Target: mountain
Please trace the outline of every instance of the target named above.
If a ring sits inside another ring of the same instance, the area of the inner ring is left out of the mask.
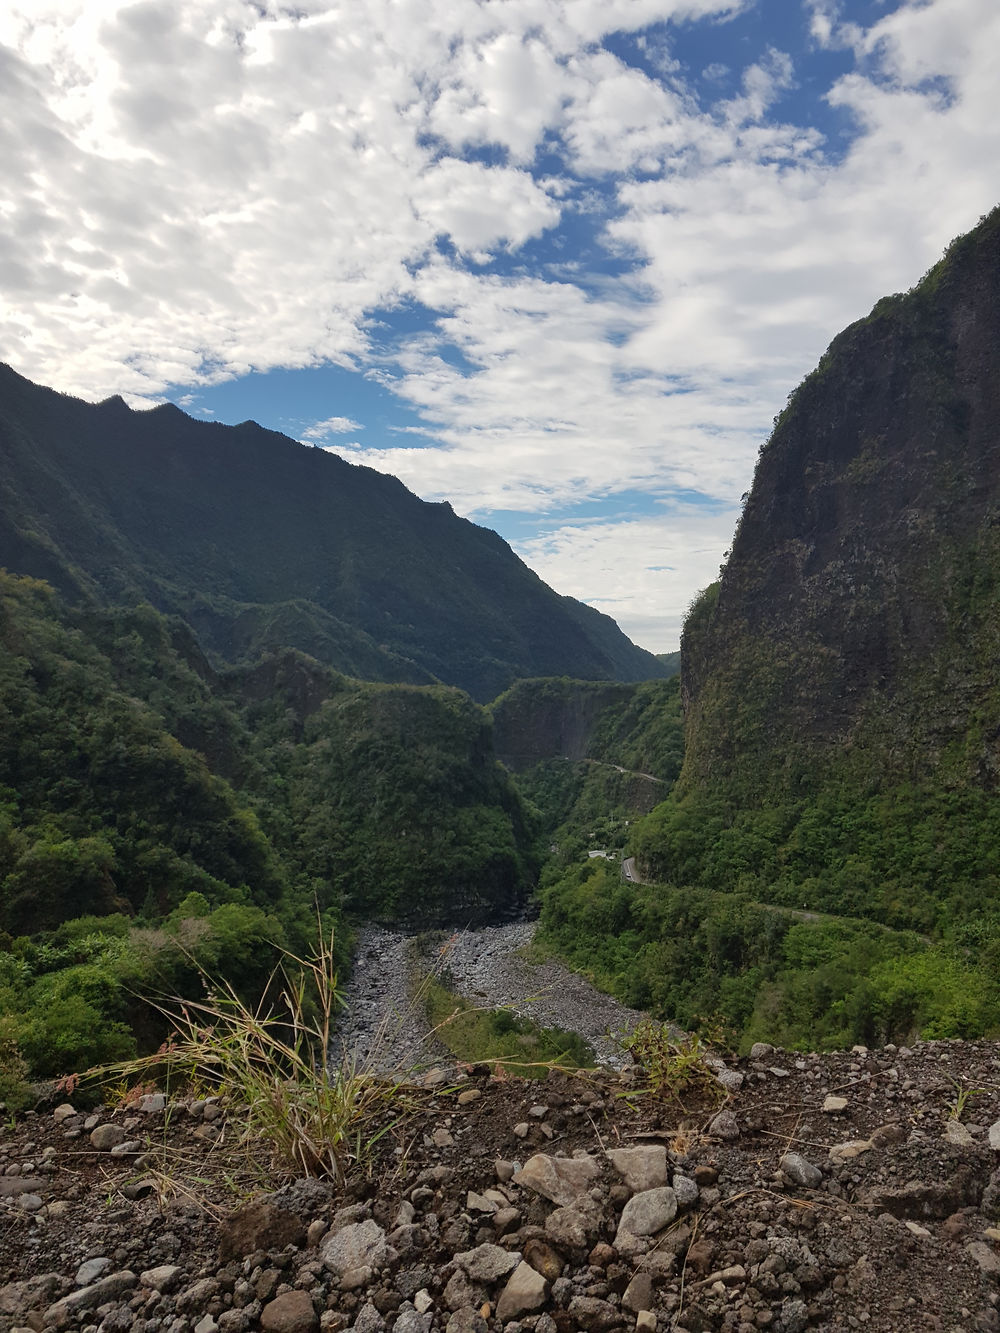
[[[750,1040],[766,1034],[790,1044],[904,1039],[930,1024],[941,1037],[981,1032],[1000,1023],[1000,676],[1000,209],[959,240],[911,292],[886,298],[834,340],[814,372],[793,392],[764,448],[721,580],[700,594],[689,615],[681,643],[686,758],[674,791],[639,826],[632,841],[642,877],[653,885],[616,898],[616,922],[599,913],[602,887],[579,876],[550,898],[550,919],[567,953],[592,939],[590,965],[634,998],[650,997],[682,1019],[714,1012]]]
[[[547,587],[495,533],[456,516],[448,504],[423,503],[394,479],[247,422],[235,427],[196,421],[170,404],[138,413],[116,397],[95,406],[42,388],[0,365],[0,567],[48,580],[69,598],[87,597],[109,604],[144,601],[187,620],[206,650],[230,661],[256,657],[272,648],[296,647],[345,673],[373,680],[454,684],[486,702],[519,677],[568,673],[584,679],[640,680],[665,675],[661,662],[629,641],[610,618]]]

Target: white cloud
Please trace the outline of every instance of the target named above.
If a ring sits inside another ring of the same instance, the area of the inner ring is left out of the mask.
[[[151,402],[171,383],[190,387],[271,366],[304,367],[326,362],[372,370],[423,419],[430,443],[381,450],[354,442],[331,445],[471,514],[503,508],[554,514],[559,505],[636,490],[663,497],[682,487],[729,507],[746,487],[765,425],[835,332],[886,292],[907,286],[1000,195],[1000,136],[994,108],[1000,76],[1000,9],[993,0],[894,0],[865,28],[837,0],[807,0],[792,11],[820,45],[853,53],[854,69],[827,92],[857,129],[841,156],[812,129],[773,118],[801,74],[781,51],[749,51],[738,95],[714,107],[702,103],[671,57],[671,27],[644,33],[650,23],[724,21],[752,0],[298,0],[294,8],[273,0],[14,0],[0,10],[0,124],[7,126],[0,189],[0,354],[33,378],[97,399],[116,391]],[[637,625],[657,600],[675,622],[691,586],[636,573],[639,601],[617,584],[615,541],[634,559],[636,529],[567,527],[524,551],[560,589],[621,605]],[[408,302],[428,308],[438,323],[403,340],[393,364],[376,355],[374,314]],[[640,537],[655,547],[672,522],[723,549],[726,507],[709,519],[675,511]],[[559,231],[587,232],[587,256],[568,243],[559,263],[543,264],[531,248]],[[638,35],[653,77],[599,44],[608,33]],[[318,442],[360,427],[333,416],[303,433]],[[687,579],[702,579],[701,565],[663,557]]]
[[[659,517],[561,526],[528,541],[515,544],[519,554],[552,586],[587,601],[616,620],[628,635],[654,652],[675,650],[684,616],[693,595],[719,577],[720,552],[729,544],[738,514],[738,506],[711,510],[701,506],[673,504]],[[601,588],[600,598],[594,598],[590,589]]]
[[[317,422],[302,431],[302,440],[315,441],[325,439],[331,435],[342,434],[347,434],[364,428],[362,424],[347,417],[341,416],[334,416]]]

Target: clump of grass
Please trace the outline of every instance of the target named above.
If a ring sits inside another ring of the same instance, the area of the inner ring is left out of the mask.
[[[647,1091],[657,1097],[673,1100],[685,1112],[683,1096],[705,1096],[716,1103],[724,1099],[725,1092],[707,1058],[711,1051],[696,1033],[676,1039],[668,1027],[646,1019],[621,1039],[623,1048],[629,1052],[641,1068],[648,1082]]]
[[[421,988],[425,1001],[428,1019],[436,1038],[460,1060],[469,1063],[489,1063],[500,1066],[505,1073],[517,1077],[544,1078],[552,1065],[571,1069],[594,1066],[594,1052],[579,1035],[555,1027],[543,1028],[527,1019],[517,1017],[511,1010],[475,1006],[449,988],[444,978],[431,976],[425,979]]]
[[[207,997],[200,1001],[161,1000],[152,1003],[173,1027],[172,1035],[156,1054],[115,1066],[114,1074],[133,1082],[155,1074],[169,1086],[181,1085],[226,1098],[229,1124],[241,1123],[241,1142],[258,1156],[262,1143],[270,1148],[272,1170],[342,1182],[349,1167],[368,1158],[380,1138],[394,1125],[393,1112],[404,1113],[417,1094],[372,1072],[373,1064],[361,1065],[349,1056],[334,1067],[328,1062],[336,1010],[340,1003],[333,940],[320,933],[316,948],[303,959],[285,950],[260,1003],[249,1005],[229,983],[202,975]],[[108,1078],[111,1070],[90,1072]]]

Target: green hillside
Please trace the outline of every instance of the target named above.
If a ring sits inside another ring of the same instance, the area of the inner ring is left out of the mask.
[[[39,387],[0,365],[0,568],[46,579],[72,599],[86,596],[109,606],[143,600],[186,619],[206,650],[231,663],[287,647],[297,648],[345,673],[367,679],[458,685],[483,702],[493,698],[518,677],[567,673],[590,679],[640,680],[665,675],[661,662],[629,641],[611,619],[550,589],[518,559],[498,534],[457,517],[447,504],[425,504],[393,479],[249,423],[234,427],[195,421],[171,405],[136,413],[116,398],[94,406]]]
[[[638,825],[631,843],[647,886],[608,884],[601,867],[580,867],[549,892],[544,917],[551,942],[617,990],[687,1022],[716,1015],[748,1040],[763,1036],[800,1044],[906,1039],[917,1032],[964,1036],[1000,1029],[1000,694],[998,690],[1000,558],[1000,209],[958,242],[912,292],[886,299],[834,340],[818,367],[791,396],[764,448],[722,578],[694,602],[681,645],[686,747],[683,769],[671,796]]]

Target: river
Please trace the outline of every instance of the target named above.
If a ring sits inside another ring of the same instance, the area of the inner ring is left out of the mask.
[[[421,1003],[412,997],[419,976],[446,968],[450,985],[471,1002],[493,1008],[504,1006],[542,1026],[557,1026],[579,1034],[591,1045],[600,1064],[618,1068],[628,1061],[617,1038],[648,1016],[595,989],[587,980],[556,961],[530,962],[523,955],[535,932],[537,922],[521,921],[507,924],[459,931],[448,937],[411,936],[369,924],[360,931],[352,975],[344,990],[344,1013],[339,1030],[341,1050],[361,1063],[382,1071],[405,1071],[451,1060],[431,1035]]]

